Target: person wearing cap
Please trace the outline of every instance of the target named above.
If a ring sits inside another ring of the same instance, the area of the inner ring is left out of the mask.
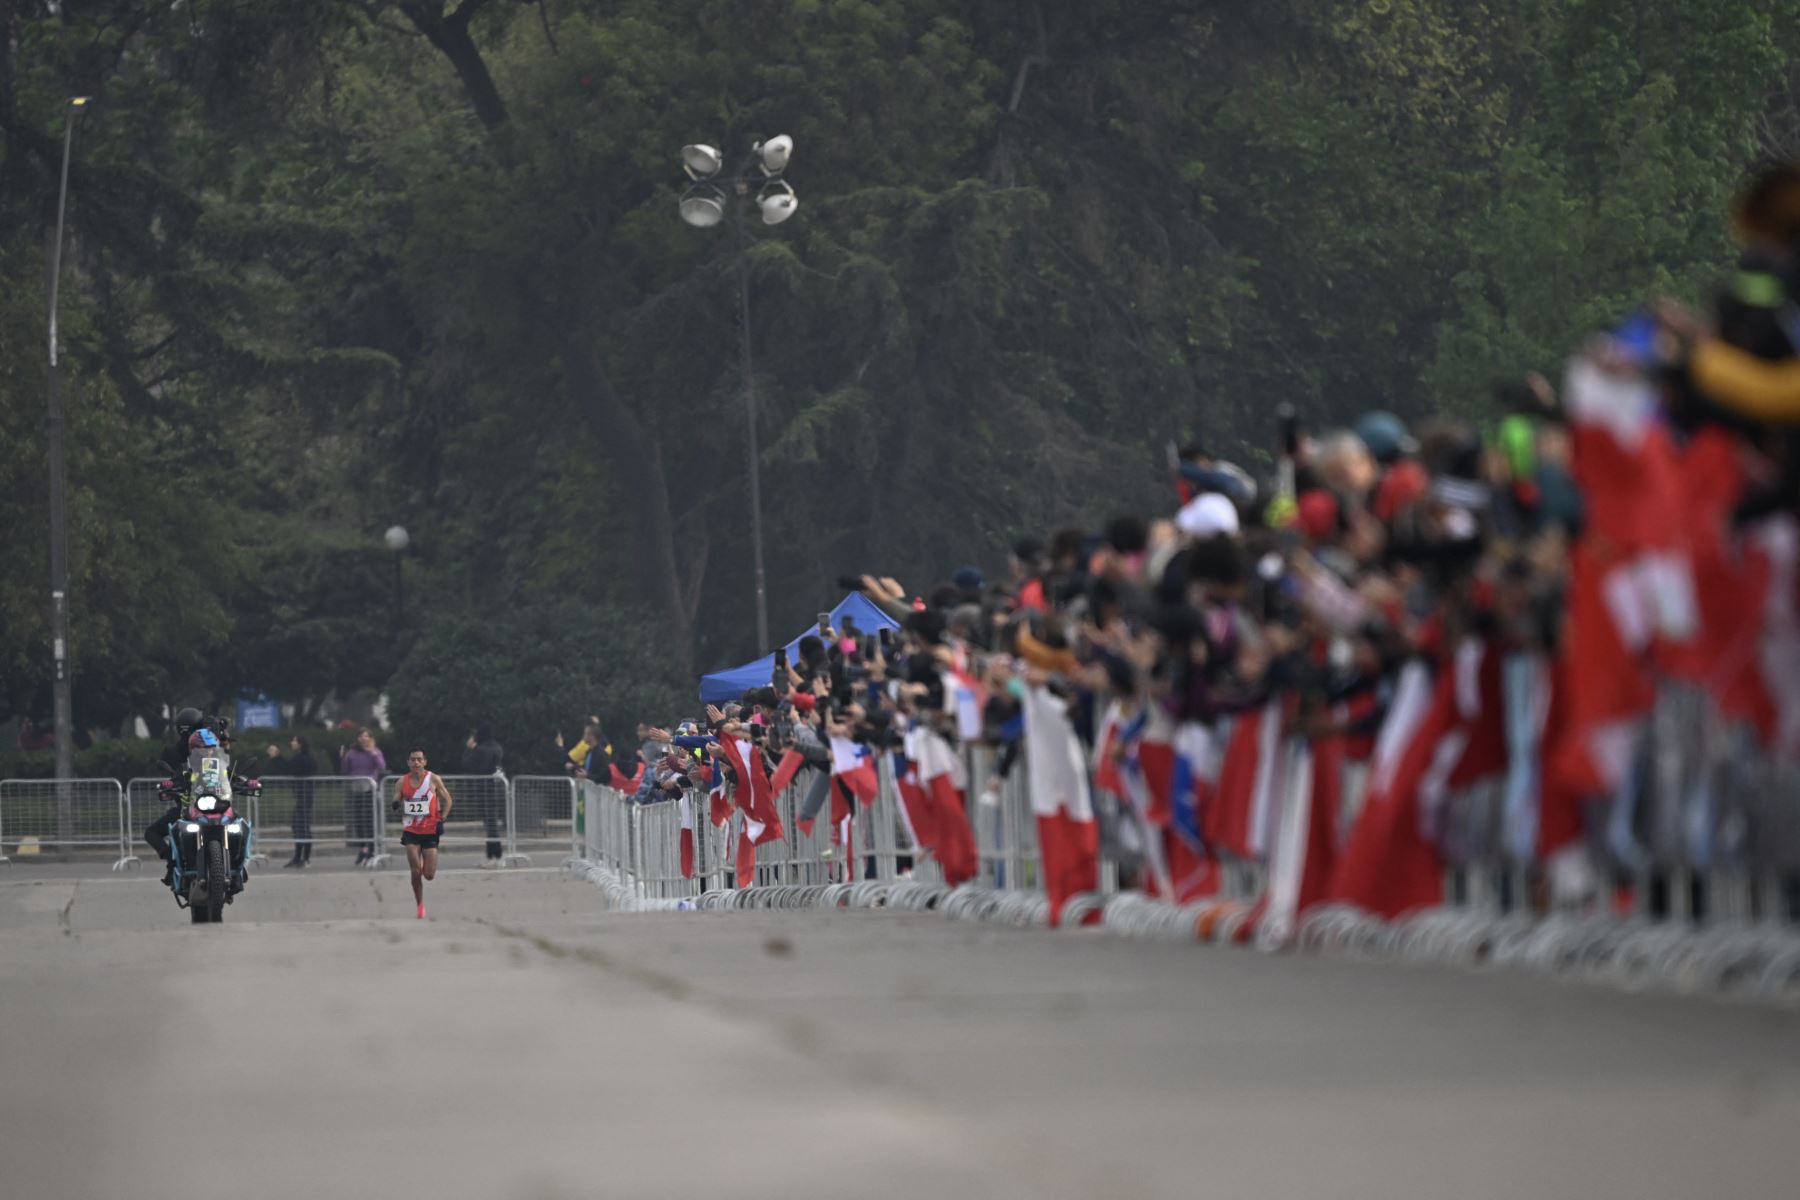
[[[1418,444],[1401,419],[1391,412],[1376,410],[1360,415],[1353,424],[1351,430],[1361,441],[1379,466],[1389,468],[1402,459],[1417,452]]]
[[[1194,538],[1204,538],[1221,535],[1236,536],[1240,531],[1239,513],[1233,501],[1221,492],[1206,492],[1198,495],[1177,513],[1176,526],[1182,532]]]
[[[565,770],[577,779],[591,779],[603,780],[609,778],[613,755],[612,747],[606,738],[598,718],[591,718],[584,728],[582,739],[569,751],[565,764]]]

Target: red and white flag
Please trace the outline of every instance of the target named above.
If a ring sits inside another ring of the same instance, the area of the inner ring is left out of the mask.
[[[1574,449],[1573,472],[1586,504],[1584,531],[1571,552],[1569,589],[1560,659],[1555,675],[1556,715],[1546,747],[1543,815],[1540,834],[1546,856],[1579,832],[1578,808],[1583,799],[1614,794],[1620,786],[1656,693],[1651,653],[1657,648],[1679,660],[1682,648],[1700,639],[1700,616],[1689,539],[1695,521],[1683,511],[1683,477],[1669,433],[1657,421],[1657,398],[1650,384],[1637,376],[1607,372],[1584,358],[1571,363],[1564,390]]]
[[[898,812],[910,845],[929,852],[937,838],[928,797],[919,783],[916,764],[902,752],[894,755],[892,759],[898,804]]]
[[[691,799],[687,791],[682,791],[679,801],[680,809],[679,858],[682,876],[689,879],[693,878],[695,863],[695,833]]]
[[[962,667],[953,667],[943,672],[943,683],[946,706],[956,717],[958,737],[966,743],[979,740],[983,732],[983,711],[986,699],[986,689]]]
[[[778,796],[790,786],[805,762],[805,756],[797,749],[789,748],[784,753],[771,780],[771,791]]]
[[[1223,757],[1223,743],[1216,741],[1213,728],[1189,720],[1176,728],[1172,745],[1174,753],[1169,826],[1163,831],[1173,902],[1181,905],[1217,893],[1221,882],[1217,862],[1204,840],[1203,819],[1213,801]]]
[[[744,831],[752,847],[784,837],[784,833],[774,801],[770,782],[762,756],[750,740],[723,736],[719,742],[720,750],[735,774],[737,781],[735,791],[737,806],[745,816]]]
[[[731,812],[731,804],[729,799],[722,755],[715,754],[711,766],[712,785],[709,794],[709,817],[715,827],[723,828],[729,823]]]
[[[1447,663],[1434,677],[1428,664],[1415,660],[1403,667],[1377,742],[1366,800],[1342,855],[1338,859],[1327,890],[1329,899],[1350,904],[1387,918],[1442,902],[1442,865],[1437,851],[1424,834],[1421,817],[1421,792],[1429,786],[1444,786],[1456,775],[1469,739],[1458,710],[1458,671]]]
[[[1082,748],[1069,720],[1066,703],[1043,687],[1030,687],[1024,699],[1025,749],[1032,805],[1036,820],[1052,926],[1060,922],[1062,909],[1070,897],[1098,886],[1098,836]]]
[[[865,805],[872,804],[879,794],[879,777],[875,766],[867,750],[859,744],[847,738],[834,736],[830,740],[832,775]]]
[[[748,834],[748,814],[740,814],[740,827],[737,839],[736,856],[736,884],[739,889],[751,886],[755,878],[755,843]]]
[[[1228,737],[1213,801],[1204,814],[1203,826],[1208,843],[1242,860],[1261,860],[1270,844],[1276,811],[1275,788],[1282,752],[1283,706],[1281,700],[1272,700],[1259,708],[1239,714],[1232,722]]]
[[[955,886],[975,877],[979,870],[978,852],[967,812],[967,774],[961,759],[943,736],[930,728],[916,727],[907,734],[910,757],[915,765],[918,782],[930,811],[929,825],[934,839],[930,846],[938,861],[946,883]]]
[[[1121,704],[1115,700],[1108,705],[1096,737],[1096,751],[1093,784],[1095,788],[1123,800],[1128,800],[1127,785],[1122,767],[1125,750],[1125,721]]]

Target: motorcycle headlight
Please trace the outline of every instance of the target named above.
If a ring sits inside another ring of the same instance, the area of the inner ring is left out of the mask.
[[[197,797],[196,806],[201,812],[213,812],[218,806],[219,802],[217,796],[207,795]]]
[[[234,836],[240,836],[244,833],[245,827],[241,821],[233,821],[228,824],[227,828],[230,834]]]
[[[185,831],[189,834],[198,835],[201,828],[199,824],[190,822],[185,825]]]

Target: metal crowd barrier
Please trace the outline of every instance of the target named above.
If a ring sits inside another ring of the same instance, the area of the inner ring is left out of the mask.
[[[577,856],[576,801],[576,780],[567,776],[517,776],[510,779],[509,836],[506,843],[509,858],[529,865],[531,859],[522,849],[529,847],[541,853],[553,853],[567,846],[571,858]]]
[[[1638,988],[1655,983],[1690,990],[1733,990],[1800,998],[1800,767],[1757,751],[1747,733],[1720,720],[1704,696],[1669,684],[1640,737],[1635,771],[1586,849],[1596,869],[1583,887],[1560,881],[1561,865],[1535,861],[1536,766],[1517,753],[1507,776],[1452,793],[1428,819],[1446,865],[1443,903],[1390,921],[1339,905],[1298,906],[1295,853],[1306,853],[1311,755],[1303,739],[1284,740],[1267,832],[1269,857],[1242,861],[1220,854],[1217,894],[1179,905],[1121,888],[1121,876],[1137,855],[1121,852],[1120,826],[1136,826],[1136,817],[1104,793],[1094,795],[1102,847],[1097,891],[1070,901],[1064,925],[1095,915],[1120,932],[1230,944],[1251,940],[1267,951],[1297,946],[1363,956],[1481,966],[1522,967]],[[695,872],[685,879],[679,869],[680,810],[674,801],[638,807],[610,789],[582,786],[587,819],[578,857],[609,870],[623,899],[635,904],[715,907],[882,903],[1035,925],[1046,920],[1041,865],[1023,755],[992,794],[985,787],[997,768],[993,750],[966,747],[969,810],[980,868],[975,882],[952,890],[907,835],[888,761],[881,762],[882,793],[874,804],[854,808],[851,846],[834,845],[827,802],[810,836],[797,829],[810,771],[777,799],[788,837],[757,848],[752,893],[734,899],[739,816],[722,832],[709,824],[705,794],[693,796]],[[1346,763],[1335,841],[1345,847],[1368,780],[1367,764]]]
[[[270,862],[269,848],[291,855],[298,847],[341,844],[353,850],[373,846],[383,804],[379,781],[366,776],[262,776],[263,793],[240,798],[236,803],[255,827],[254,861]],[[127,837],[134,843],[150,821],[166,809],[158,791],[165,776],[131,778],[125,787]]]
[[[1041,867],[1035,818],[1031,810],[1025,761],[1022,753],[994,792],[988,788],[998,769],[998,754],[992,747],[977,745],[964,748],[969,780],[970,818],[976,839],[980,880],[984,886],[1002,890],[1041,890]]]
[[[382,792],[378,781],[364,776],[291,776],[261,775],[262,794],[247,797],[242,803],[255,827],[255,860],[269,862],[271,849],[291,856],[305,846],[307,856],[320,845],[340,844],[355,850],[374,843]]]
[[[166,776],[134,777],[122,786],[114,779],[0,780],[0,864],[15,856],[106,848],[116,852],[115,870],[139,865],[135,850],[146,827],[168,807],[159,792]],[[262,794],[240,796],[235,804],[256,828],[256,862],[268,863],[272,852],[290,856],[301,848],[340,843],[352,849],[371,848],[368,867],[391,864],[399,838],[399,822],[388,809],[395,784],[403,776],[267,776],[261,776]],[[566,777],[443,776],[456,802],[439,846],[449,849],[498,849],[502,865],[530,865],[521,845],[554,850],[567,847],[571,857],[581,857],[583,848],[575,781]],[[68,829],[61,823],[66,801]]]
[[[129,813],[123,790],[115,779],[0,780],[0,864],[50,851],[61,855],[98,850],[117,854],[111,867],[121,871],[137,862],[130,849]]]
[[[639,805],[611,788],[583,780],[574,799],[582,830],[576,840],[576,862],[605,870],[609,883],[633,902],[673,902],[736,889],[738,839],[744,836],[743,814],[734,809],[726,826],[713,826],[707,793],[690,793],[694,863],[692,877],[683,876],[680,865],[681,801],[671,800]],[[832,826],[830,793],[816,812],[810,833],[800,826],[807,796],[820,776],[809,767],[775,799],[785,836],[755,847],[752,887],[803,888],[859,884],[885,886],[910,881],[940,885],[943,877],[937,864],[915,840],[903,814],[890,759],[878,763],[879,791],[873,803],[852,805],[846,844],[843,830]],[[1026,821],[1030,839],[1025,848],[1008,857],[1015,879],[1036,875],[1035,823]],[[1029,810],[1015,779],[1018,802],[995,811],[1008,821]],[[1021,830],[1010,825],[993,836],[1018,843]],[[1007,875],[1004,865],[993,872],[998,878]]]

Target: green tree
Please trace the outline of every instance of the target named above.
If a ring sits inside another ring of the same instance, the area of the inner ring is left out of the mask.
[[[489,722],[506,752],[506,767],[512,774],[561,773],[561,753],[553,742],[559,730],[572,742],[589,712],[602,717],[618,751],[628,750],[637,721],[697,709],[690,680],[678,667],[662,638],[663,624],[637,613],[567,601],[517,608],[490,618],[451,619],[438,622],[420,638],[397,671],[390,687],[390,714],[400,740],[424,747],[433,761],[452,771],[473,728]]]

